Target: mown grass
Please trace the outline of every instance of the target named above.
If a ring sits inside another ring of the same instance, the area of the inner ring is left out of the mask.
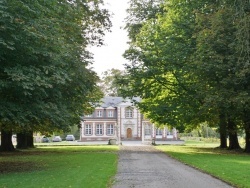
[[[59,146],[55,147],[46,147],[11,153],[0,153],[0,188],[15,188],[15,187],[32,188],[36,187],[43,188],[71,187],[72,188],[86,187],[97,188],[102,188],[110,186],[112,178],[115,175],[117,166],[117,154],[118,146],[75,146],[77,147],[69,146]]]
[[[170,156],[184,163],[194,167],[212,175],[233,185],[237,187],[250,188],[250,155],[246,154],[241,151],[234,151],[224,150],[217,148],[220,145],[217,143],[208,143],[196,141],[186,142],[186,145],[180,146],[156,146],[156,148],[165,152]]]

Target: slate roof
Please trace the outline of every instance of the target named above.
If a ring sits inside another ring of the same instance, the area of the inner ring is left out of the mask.
[[[104,108],[111,107],[109,106],[115,107],[121,102],[124,100],[122,97],[105,97],[101,100],[103,103],[99,105]]]
[[[113,97],[108,96],[104,97],[102,100],[101,98],[102,103],[100,103],[97,105],[95,105],[101,107],[106,108],[111,106],[113,107],[117,107],[119,104],[120,103],[128,101],[131,101],[132,102],[131,99],[126,98],[125,100],[123,97]],[[134,100],[138,102],[141,100],[139,97],[134,97],[132,100]]]

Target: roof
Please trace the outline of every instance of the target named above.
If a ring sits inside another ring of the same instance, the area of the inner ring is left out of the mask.
[[[102,99],[101,100],[103,103],[99,105],[104,108],[111,107],[109,106],[115,107],[121,102],[124,100],[122,97],[105,97]]]
[[[107,96],[101,99],[102,103],[98,103],[100,104],[98,105],[97,106],[105,108],[110,107],[115,107],[119,106],[120,103],[129,102],[133,102],[134,100],[138,102],[140,102],[141,99],[139,97],[135,97],[131,100],[132,99],[126,98],[126,99],[122,97],[115,97]]]

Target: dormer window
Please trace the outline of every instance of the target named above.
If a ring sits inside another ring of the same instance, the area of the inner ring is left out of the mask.
[[[97,117],[102,117],[102,110],[98,110],[97,113]]]
[[[108,110],[107,113],[108,113],[107,116],[110,117],[114,117],[114,111],[112,110]]]

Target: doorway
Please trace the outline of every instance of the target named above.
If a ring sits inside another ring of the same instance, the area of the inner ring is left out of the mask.
[[[133,129],[129,128],[127,130],[127,138],[132,138],[132,130]]]

